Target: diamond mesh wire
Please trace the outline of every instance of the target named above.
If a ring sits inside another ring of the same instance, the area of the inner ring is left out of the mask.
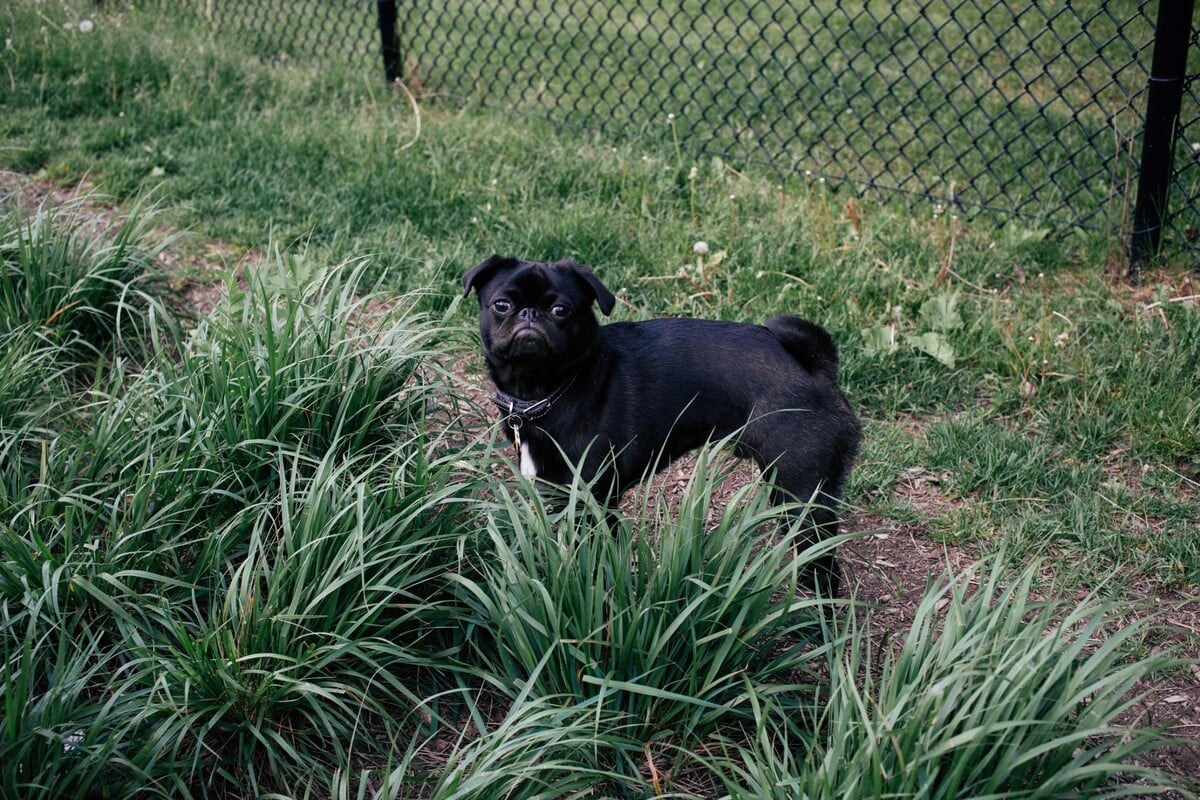
[[[541,110],[557,121],[603,131],[607,136],[679,143],[688,154],[770,166],[784,173],[811,173],[832,181],[925,197],[967,209],[985,209],[1096,229],[1126,228],[1132,204],[1157,3],[1119,0],[1102,3],[1015,3],[998,0],[919,0],[843,3],[832,0],[693,0],[672,4],[640,0],[396,0],[406,84],[432,102],[472,102],[499,109]],[[194,0],[214,22],[250,36],[264,53],[281,58],[352,58],[381,73],[374,1],[365,0]],[[1171,207],[1180,210],[1186,233],[1200,228],[1200,90],[1192,80],[1184,97]]]
[[[1172,213],[1171,228],[1178,237],[1194,246],[1200,241],[1200,82],[1200,31],[1193,29],[1189,45],[1188,74],[1175,143],[1174,172],[1168,206]]]
[[[265,60],[277,63],[286,63],[295,60],[306,62],[342,62],[367,69],[375,67],[378,61],[378,37],[374,3],[369,0],[146,0],[150,4],[169,11],[196,14],[210,22],[224,33],[238,36]]]

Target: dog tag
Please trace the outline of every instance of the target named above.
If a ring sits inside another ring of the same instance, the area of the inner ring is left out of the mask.
[[[509,420],[509,425],[513,433],[515,453],[518,460],[521,455],[521,447],[522,445],[520,432],[523,422],[520,417],[513,415]]]

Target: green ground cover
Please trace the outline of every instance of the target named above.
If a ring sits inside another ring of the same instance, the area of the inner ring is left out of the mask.
[[[1155,728],[1113,729],[1133,687],[1189,673],[1154,625],[1124,626],[1135,601],[1168,596],[1195,603],[1200,575],[1200,324],[1193,274],[1168,263],[1137,290],[1121,283],[1120,241],[1021,222],[966,221],[927,205],[889,206],[812,180],[786,183],[675,147],[669,126],[647,142],[621,142],[528,118],[455,110],[431,98],[418,105],[360,74],[274,62],[184,21],[84,3],[19,1],[0,11],[0,166],[28,180],[89,187],[84,202],[38,207],[6,195],[0,213],[0,604],[5,678],[0,743],[0,793],[5,796],[792,797],[921,795],[1059,797],[1131,793],[1174,781],[1147,771],[1144,749],[1167,740]],[[709,453],[675,504],[649,489],[617,528],[579,492],[565,509],[549,510],[508,474],[470,389],[478,383],[473,309],[459,300],[461,271],[494,252],[590,263],[620,298],[618,319],[684,314],[748,320],[795,312],[827,326],[841,345],[843,385],[866,421],[866,444],[848,495],[852,515],[986,558],[965,575],[933,581],[907,634],[892,642],[853,613],[831,631],[820,605],[793,591],[801,563],[752,484],[723,507],[712,505],[727,469]],[[190,315],[179,291],[202,283],[222,289],[212,315]]]

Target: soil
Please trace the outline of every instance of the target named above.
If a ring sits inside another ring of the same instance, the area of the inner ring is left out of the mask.
[[[861,534],[838,551],[847,577],[848,592],[871,609],[871,626],[881,633],[906,630],[927,584],[948,570],[956,574],[978,559],[979,552],[938,542],[923,526],[853,509],[844,515],[842,531]],[[1137,687],[1142,696],[1120,722],[1128,724],[1164,724],[1182,743],[1166,746],[1143,758],[1145,764],[1173,774],[1200,779],[1200,663]],[[261,258],[256,252],[240,253],[215,241],[186,256],[167,254],[165,267],[178,277],[176,286],[196,315],[209,314],[222,295],[221,277]],[[1156,647],[1192,647],[1191,658],[1200,635],[1200,602],[1195,595],[1183,598],[1149,584],[1130,588],[1131,599],[1145,601],[1146,617],[1153,613],[1163,630]],[[73,187],[60,187],[0,169],[0,208],[13,203],[31,210],[42,204],[63,204],[93,192],[86,180]],[[916,470],[904,476],[894,490],[895,497],[916,510],[918,518],[935,518],[960,501],[941,493],[937,476]],[[466,359],[456,370],[472,388],[477,408],[489,409],[490,384],[481,375],[478,359]],[[656,477],[656,488],[669,495],[681,493],[695,464],[684,458]],[[719,509],[744,480],[755,475],[752,466],[743,464],[719,490],[714,506]],[[106,221],[113,216],[112,208],[96,205],[88,208]],[[1134,626],[1145,622],[1137,614],[1131,614],[1126,623]],[[914,435],[919,435],[920,421],[913,420]]]

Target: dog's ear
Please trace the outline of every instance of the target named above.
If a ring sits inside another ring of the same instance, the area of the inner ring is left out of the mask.
[[[590,267],[565,259],[555,262],[552,266],[572,272],[582,280],[591,291],[600,309],[605,316],[609,316],[616,303],[616,299],[612,292],[606,287],[593,272]]]
[[[495,272],[516,266],[519,262],[516,258],[494,254],[484,261],[467,271],[463,277],[464,297],[468,295],[473,287],[477,288],[487,282]]]

